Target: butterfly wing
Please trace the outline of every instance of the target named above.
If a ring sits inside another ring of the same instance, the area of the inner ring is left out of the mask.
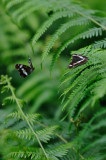
[[[70,69],[76,66],[81,65],[87,62],[88,58],[85,56],[74,54],[72,57],[72,61],[69,65],[68,68]]]
[[[21,77],[25,78],[26,77],[30,74],[31,74],[34,69],[33,69],[28,66],[20,64],[16,64],[15,67],[19,72]]]

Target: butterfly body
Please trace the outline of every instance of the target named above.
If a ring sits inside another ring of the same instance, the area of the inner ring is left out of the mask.
[[[30,56],[29,59],[29,63],[30,67],[26,65],[20,64],[16,64],[15,67],[19,72],[21,77],[25,78],[29,75],[34,71],[34,68],[31,61]]]
[[[69,65],[68,68],[70,69],[79,65],[81,65],[87,62],[88,58],[88,57],[76,54],[72,55],[72,61]]]

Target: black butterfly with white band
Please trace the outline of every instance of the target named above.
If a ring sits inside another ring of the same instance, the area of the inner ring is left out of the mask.
[[[25,78],[29,75],[34,71],[34,68],[31,61],[30,56],[29,59],[29,64],[30,66],[25,65],[21,64],[16,64],[15,67],[19,72],[21,77]]]
[[[77,66],[81,65],[87,62],[88,58],[88,57],[77,54],[73,54],[72,57],[72,61],[69,65],[68,68],[70,69]]]

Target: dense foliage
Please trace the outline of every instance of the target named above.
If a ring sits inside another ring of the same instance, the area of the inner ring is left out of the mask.
[[[1,96],[0,97],[0,159],[3,160],[31,160],[77,160],[81,159],[88,160],[106,160],[106,111],[105,106],[106,84],[106,40],[105,36],[106,26],[106,14],[102,11],[91,9],[79,2],[75,2],[71,0],[0,0],[0,72],[1,76],[0,85]],[[23,79],[15,68],[15,64],[28,64],[28,57],[29,55],[35,68],[34,72],[26,78]],[[68,66],[72,59],[72,54],[80,54],[88,57],[88,61],[84,64],[68,70]]]

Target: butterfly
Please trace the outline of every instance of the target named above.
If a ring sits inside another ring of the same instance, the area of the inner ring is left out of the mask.
[[[28,57],[29,61],[29,63],[30,67],[26,65],[20,64],[16,64],[15,67],[19,72],[21,77],[25,78],[29,75],[34,71],[34,68],[31,61],[30,57]]]
[[[76,66],[81,65],[87,62],[88,58],[88,57],[76,54],[73,54],[72,57],[72,61],[69,65],[68,68],[70,69]]]

